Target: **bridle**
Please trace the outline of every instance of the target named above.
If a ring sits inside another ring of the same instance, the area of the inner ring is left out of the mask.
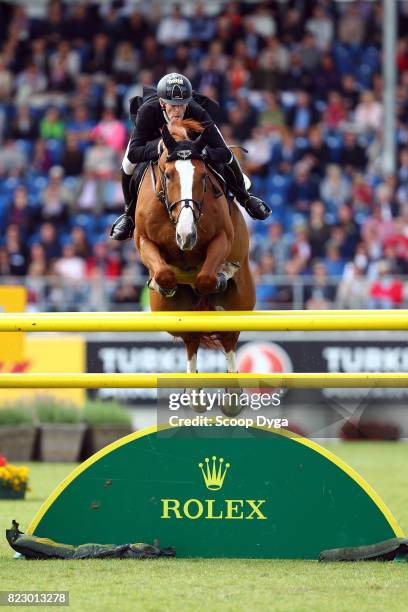
[[[175,227],[177,225],[180,215],[183,209],[191,209],[193,215],[194,223],[197,224],[202,215],[205,196],[207,188],[207,183],[208,173],[206,169],[204,176],[204,185],[202,197],[200,201],[193,199],[184,198],[173,202],[169,201],[167,187],[167,180],[163,171],[160,169],[160,161],[157,165],[158,169],[161,188],[159,192],[156,193],[157,198],[164,204],[170,220]],[[173,217],[173,210],[179,203],[183,203],[176,218]],[[193,157],[204,161],[204,157]]]

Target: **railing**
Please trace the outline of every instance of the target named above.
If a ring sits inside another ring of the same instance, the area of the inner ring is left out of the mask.
[[[28,310],[35,312],[86,311],[108,311],[112,310],[137,311],[146,309],[143,298],[146,278],[139,276],[132,278],[128,276],[115,279],[97,277],[78,280],[72,280],[53,275],[44,277],[17,276],[0,278],[0,285],[24,285],[28,291]],[[397,277],[404,285],[404,300],[398,304],[385,300],[373,300],[369,295],[355,299],[343,300],[338,291],[342,281],[342,277],[327,277],[323,285],[319,285],[312,276],[297,276],[265,275],[257,279],[257,309],[297,310],[308,308],[332,309],[337,308],[349,309],[358,308],[408,308],[408,277]],[[128,295],[134,294],[134,299],[124,299],[123,288],[135,288]],[[316,305],[315,300],[321,301],[321,305]]]
[[[0,332],[52,332],[59,331],[82,332],[160,332],[164,331],[180,333],[189,332],[274,331],[288,332],[299,331],[311,332],[318,331],[355,331],[406,330],[408,326],[408,310],[367,310],[339,310],[325,311],[302,310],[290,312],[274,311],[174,311],[133,313],[103,312],[74,313],[70,312],[54,313],[3,313],[0,317]],[[408,372],[388,373],[374,372],[352,373],[198,373],[131,373],[14,373],[0,374],[0,388],[151,388],[184,388],[243,387],[262,388],[270,386],[274,388],[408,388]]]

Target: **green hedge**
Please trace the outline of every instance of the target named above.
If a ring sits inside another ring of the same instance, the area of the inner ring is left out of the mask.
[[[91,425],[94,424],[110,423],[114,424],[118,423],[131,425],[131,417],[123,408],[120,404],[113,402],[105,402],[96,400],[87,402],[84,408],[84,420]]]
[[[45,398],[26,403],[21,402],[13,404],[0,406],[0,426],[6,426],[31,423],[67,423],[72,424],[80,422],[85,422],[91,425],[104,423],[121,424],[126,424],[131,425],[131,417],[123,408],[119,403],[111,402],[104,402],[99,400],[93,401],[87,401],[83,409],[79,409],[76,405],[65,402]]]
[[[36,404],[35,410],[38,422],[41,423],[59,423],[74,424],[82,421],[83,417],[82,410],[72,404],[62,403],[51,401],[45,401]]]
[[[33,424],[35,419],[34,411],[32,406],[20,405],[8,405],[0,408],[0,426],[9,426],[23,424]]]

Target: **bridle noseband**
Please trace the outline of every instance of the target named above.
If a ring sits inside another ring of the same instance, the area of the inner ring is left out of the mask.
[[[158,165],[158,169],[161,187],[160,191],[156,193],[157,198],[163,203],[169,216],[169,218],[173,225],[176,226],[178,222],[181,213],[183,209],[190,208],[193,215],[194,223],[197,224],[202,215],[202,211],[207,187],[207,180],[208,174],[205,170],[204,179],[204,186],[202,199],[198,201],[194,199],[183,198],[173,202],[169,202],[167,188],[165,173],[161,170],[159,161]],[[175,219],[172,213],[174,209],[179,203],[182,203],[179,213]],[[199,159],[204,162],[204,157],[195,156],[194,159]],[[166,161],[168,161],[168,157]]]

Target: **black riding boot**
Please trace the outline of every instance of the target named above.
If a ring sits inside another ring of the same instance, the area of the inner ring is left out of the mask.
[[[126,174],[122,167],[121,171],[122,183],[122,187],[125,203],[125,213],[120,216],[114,223],[111,229],[110,236],[113,240],[122,241],[132,238],[135,227],[134,217],[136,206],[136,198],[132,198],[130,192],[130,183],[133,176]]]
[[[248,192],[245,186],[242,170],[234,155],[232,161],[228,164],[224,164],[224,169],[228,187],[239,203],[239,204],[243,206],[251,217],[255,219],[262,220],[266,219],[271,214],[271,210],[264,201]]]

